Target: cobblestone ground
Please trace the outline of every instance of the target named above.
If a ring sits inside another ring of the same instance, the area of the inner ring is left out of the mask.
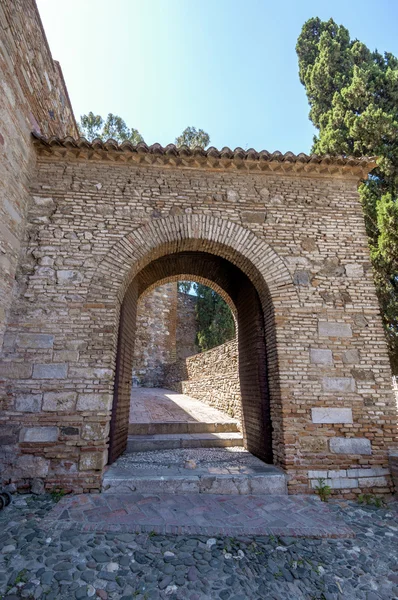
[[[49,531],[44,528],[42,519],[55,504],[51,496],[15,496],[13,505],[0,511],[0,597],[9,600],[20,598],[51,599],[80,599],[91,598],[133,600],[203,600],[207,599],[234,600],[303,600],[398,599],[398,501],[385,507],[365,506],[350,502],[329,504],[357,534],[354,539],[322,540],[295,538],[258,537],[244,538],[211,538],[203,536],[164,536],[152,534],[112,533],[82,533],[75,529]]]

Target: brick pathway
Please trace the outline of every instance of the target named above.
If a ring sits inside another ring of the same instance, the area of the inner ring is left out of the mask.
[[[46,526],[50,529],[77,527],[81,531],[122,532],[146,532],[151,531],[161,534],[177,534],[242,536],[249,535],[300,536],[322,538],[354,537],[353,532],[327,506],[314,496],[254,496],[191,494],[178,495],[168,494],[158,494],[154,495],[132,493],[116,495],[110,494],[73,496],[64,498],[50,511],[45,519]]]
[[[158,388],[132,388],[130,410],[130,423],[175,422],[192,422],[217,423],[238,422],[225,413],[200,401],[183,394],[179,394],[170,390]]]

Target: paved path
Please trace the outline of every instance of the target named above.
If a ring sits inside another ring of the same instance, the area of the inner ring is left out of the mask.
[[[215,423],[227,423],[231,422],[236,423],[236,419],[232,419],[229,415],[200,401],[183,394],[179,394],[170,390],[159,388],[132,388],[130,411],[130,423],[146,423],[159,422],[163,423],[172,422],[192,422]]]
[[[54,516],[54,506],[63,510],[77,498],[68,498],[55,505],[50,496],[15,495],[13,504],[0,512],[0,598],[7,600],[31,599],[40,600],[85,600],[90,598],[110,600],[398,600],[398,502],[380,508],[349,502],[330,501],[327,506],[312,504],[319,507],[322,514],[354,531],[355,538],[320,539],[268,536],[253,536],[159,535],[155,533],[129,533],[117,531],[101,532],[101,526],[95,531],[84,531],[70,521],[49,521],[46,516]],[[101,509],[101,496],[92,496],[93,511]],[[62,522],[70,528],[58,527]]]
[[[349,537],[353,535],[352,530],[332,514],[327,505],[314,496],[217,495],[213,494],[145,494],[132,493],[128,494],[81,495],[62,499],[46,518],[49,528],[66,528],[78,524],[83,531],[148,532],[180,534],[221,535],[233,536],[242,535],[307,536],[319,538],[326,537]]]

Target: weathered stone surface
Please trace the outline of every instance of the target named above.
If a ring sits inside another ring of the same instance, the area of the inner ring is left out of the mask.
[[[94,394],[79,394],[78,397],[76,409],[79,411],[91,411],[96,410],[105,411],[110,409],[112,401],[112,395],[104,393],[102,394]]]
[[[266,211],[242,211],[242,221],[250,223],[264,223],[264,222],[266,218]]]
[[[349,454],[370,455],[372,454],[371,441],[365,438],[347,438],[335,437],[330,440],[329,445],[331,452],[338,454]]]
[[[32,373],[32,365],[28,363],[16,362],[2,362],[0,365],[0,378],[9,379],[26,379],[31,377]]]
[[[78,285],[83,281],[84,277],[82,273],[78,271],[74,270],[58,270],[56,276],[57,274],[57,280],[60,285],[69,285],[67,284]]]
[[[16,475],[23,478],[46,477],[48,473],[50,461],[42,457],[29,455],[23,455],[18,457],[16,463]]]
[[[351,377],[324,377],[322,380],[323,391],[328,392],[355,392],[355,380]]]
[[[68,365],[63,363],[50,363],[46,364],[35,364],[33,367],[33,379],[64,379],[67,377]]]
[[[327,349],[323,349],[311,348],[310,351],[310,359],[311,363],[317,364],[332,365],[333,363],[333,358],[332,351]]]
[[[55,442],[58,438],[58,427],[44,426],[40,427],[23,428],[21,431],[21,442]]]
[[[39,478],[34,478],[31,485],[31,493],[36,495],[40,495],[45,493],[45,488],[43,480]]]
[[[107,459],[107,451],[103,452],[83,452],[80,457],[79,468],[82,471],[97,470],[101,470],[106,463]]]
[[[313,423],[353,423],[352,408],[341,408],[319,407],[315,407],[311,409]]]
[[[323,337],[352,337],[352,331],[351,326],[345,323],[341,323],[328,321],[320,321],[318,324],[319,335]]]
[[[359,369],[352,369],[351,372],[352,375],[356,381],[371,381],[375,379],[374,374],[371,370]]]
[[[310,282],[310,277],[308,272],[306,271],[296,271],[294,275],[293,280],[296,285],[303,286],[308,286]]]
[[[25,348],[52,348],[54,341],[54,335],[44,334],[30,333],[32,334],[18,334],[16,341],[18,347]]]
[[[99,440],[106,439],[109,434],[109,423],[105,425],[105,426],[99,423],[85,423],[82,428],[81,435],[82,439],[89,440]]]
[[[60,351],[55,351],[53,355],[53,358],[54,362],[77,362],[79,358],[79,353],[78,351],[70,350],[64,350]]]
[[[37,394],[22,394],[17,396],[15,400],[15,410],[23,412],[39,412],[41,409],[42,398],[42,394],[41,393]]]
[[[362,264],[352,263],[350,264],[345,265],[345,270],[347,277],[354,278],[362,278],[364,275],[364,270]]]
[[[342,359],[345,364],[352,364],[359,363],[360,361],[360,355],[358,350],[354,349],[350,350],[348,350],[343,353]]]
[[[48,392],[44,393],[43,400],[43,411],[70,411],[74,409],[76,404],[77,392]]]

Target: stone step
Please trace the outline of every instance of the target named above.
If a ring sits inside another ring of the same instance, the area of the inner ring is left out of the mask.
[[[241,432],[220,432],[218,433],[205,433],[165,434],[143,435],[129,435],[126,450],[128,452],[142,452],[158,450],[185,448],[214,448],[239,446],[243,446],[243,437]]]
[[[262,473],[219,474],[186,469],[185,475],[171,472],[166,475],[157,475],[152,473],[150,468],[147,473],[144,469],[134,473],[127,470],[110,468],[105,475],[103,483],[103,493],[119,494],[136,492],[142,494],[148,493],[152,494],[163,493],[178,494],[197,493],[201,494],[244,495],[287,495],[286,477],[282,470],[271,465],[265,465]]]
[[[190,421],[178,422],[174,421],[170,422],[133,423],[129,423],[129,435],[136,435],[188,434],[199,433],[210,433],[233,432],[240,432],[239,423],[237,420],[232,419],[229,421],[215,423],[213,422],[206,422]]]

